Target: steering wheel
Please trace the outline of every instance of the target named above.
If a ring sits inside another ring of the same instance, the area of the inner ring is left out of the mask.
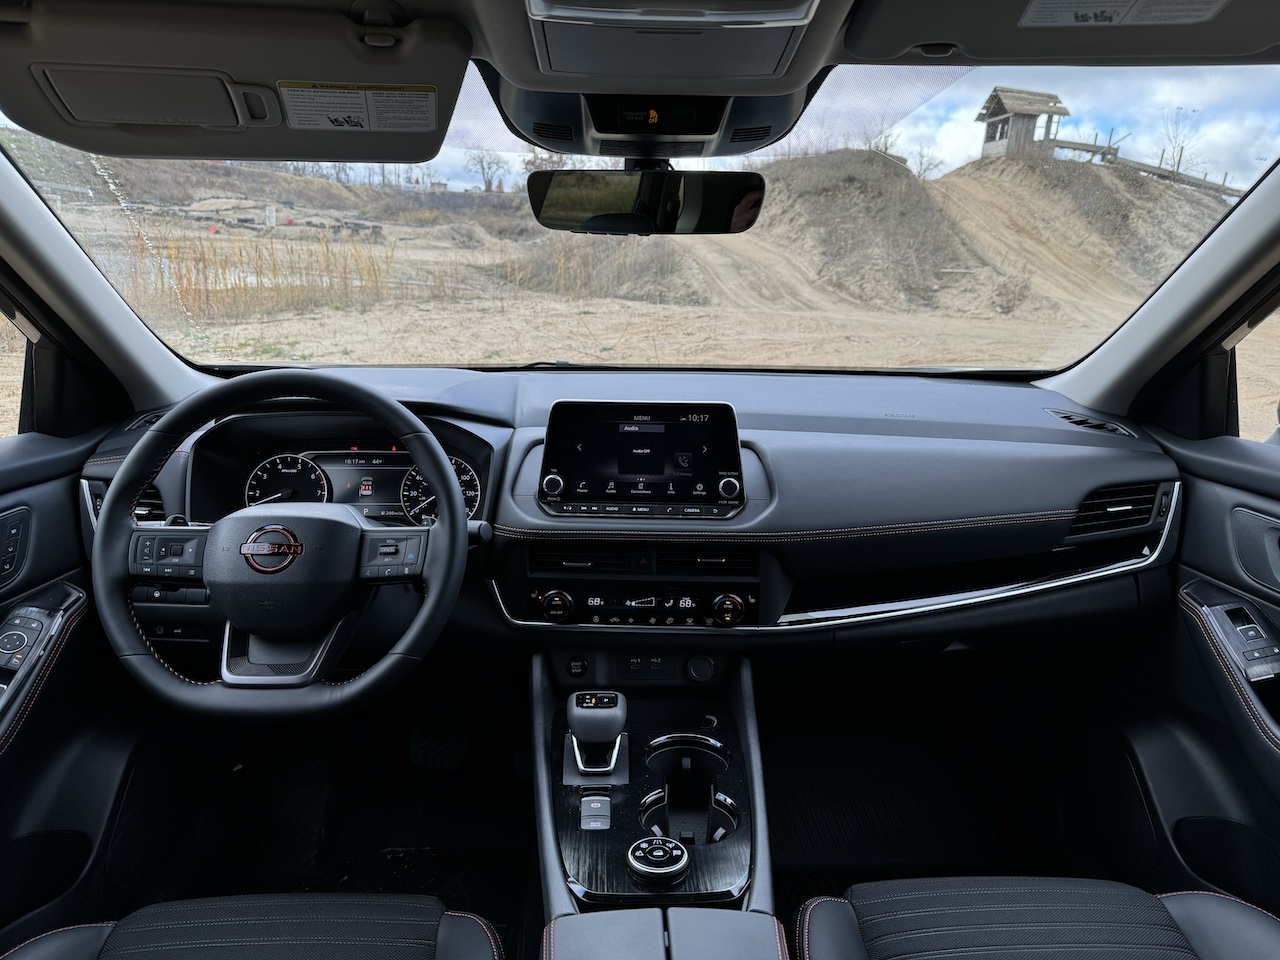
[[[321,372],[300,369],[266,371],[234,377],[187,398],[158,421],[130,451],[110,485],[100,510],[92,555],[93,586],[103,629],[123,665],[156,697],[176,708],[244,717],[291,716],[320,713],[363,701],[391,687],[424,657],[447,620],[461,586],[467,550],[467,520],[461,492],[447,455],[422,422],[400,403],[364,385]],[[270,502],[238,510],[209,525],[138,525],[133,514],[138,500],[182,442],[204,424],[250,405],[278,398],[310,398],[334,403],[374,418],[400,439],[437,498],[437,520],[429,526],[378,526],[347,504]],[[219,681],[190,680],[164,660],[142,631],[132,605],[132,586],[138,581],[205,586],[211,608],[225,621]],[[334,684],[327,677],[359,623],[361,603],[374,585],[400,582],[423,585],[423,602],[405,632],[384,656],[357,677]]]

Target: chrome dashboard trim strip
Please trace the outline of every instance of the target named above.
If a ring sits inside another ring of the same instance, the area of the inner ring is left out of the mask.
[[[677,629],[630,625],[584,624],[561,624],[515,619],[507,609],[493,579],[487,582],[503,619],[515,626],[558,630],[623,632],[652,635],[658,629],[670,632],[722,633],[726,635],[766,635],[889,620],[961,608],[1020,597],[1136,571],[1163,561],[1172,547],[1170,536],[1180,505],[1182,484],[1175,480],[1168,516],[1156,548],[1148,557],[1140,557],[1081,573],[945,596],[837,609],[784,614],[776,624],[742,627],[682,627]]]

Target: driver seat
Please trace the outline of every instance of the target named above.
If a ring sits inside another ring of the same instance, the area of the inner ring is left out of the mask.
[[[449,911],[434,897],[412,895],[318,894],[238,896],[168,902],[146,907],[117,922],[83,924],[52,931],[21,944],[0,960],[502,960],[500,941],[490,923],[472,914]]]

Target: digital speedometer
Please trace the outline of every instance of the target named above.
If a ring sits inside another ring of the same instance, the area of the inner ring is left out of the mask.
[[[437,514],[436,495],[415,465],[406,475],[401,485],[401,504],[410,523],[421,524],[427,518],[435,518]],[[458,457],[450,456],[449,459],[459,483],[468,519],[473,518],[479,506],[481,495],[481,487],[478,475],[472,466]]]
[[[326,502],[329,498],[328,482],[324,471],[307,457],[285,454],[268,458],[251,473],[245,488],[244,501],[246,506],[275,502]]]

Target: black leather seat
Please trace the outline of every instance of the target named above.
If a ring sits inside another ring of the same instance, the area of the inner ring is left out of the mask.
[[[446,911],[439,899],[423,896],[305,894],[234,897],[169,902],[146,907],[117,922],[80,925],[50,932],[20,945],[2,960],[502,960],[499,939],[489,923],[471,914]]]
[[[1174,893],[1157,897],[1127,885],[1102,881],[1065,879],[973,877],[863,883],[850,888],[843,898],[828,897],[811,900],[801,908],[796,922],[795,960],[1137,960],[1274,960],[1280,956],[1280,919],[1242,901],[1213,893]]]

